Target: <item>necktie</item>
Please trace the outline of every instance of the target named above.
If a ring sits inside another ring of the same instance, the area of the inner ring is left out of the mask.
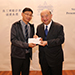
[[[48,26],[46,26],[45,33],[45,39],[47,39],[48,29],[47,30]]]
[[[27,43],[28,41],[28,29],[26,24],[25,28],[26,40]]]

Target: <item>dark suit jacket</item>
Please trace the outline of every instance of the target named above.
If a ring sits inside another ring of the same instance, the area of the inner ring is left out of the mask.
[[[24,59],[25,57],[26,52],[26,48],[28,48],[28,43],[25,43],[25,38],[23,34],[22,26],[19,20],[18,22],[16,22],[12,25],[11,32],[11,56],[13,57],[20,58]],[[31,25],[29,22],[30,28],[30,37],[32,38],[34,34],[34,25]],[[30,57],[32,57],[32,49],[30,47]]]
[[[60,65],[58,64],[64,60],[63,56],[62,45],[62,44],[64,41],[64,37],[63,26],[57,23],[52,21],[52,23],[48,33],[47,38],[48,45],[44,47],[40,46],[39,47],[39,61],[41,65],[43,61],[44,63],[43,59],[46,58],[47,61],[50,66]],[[38,25],[37,29],[37,33],[36,33],[39,37],[43,38],[44,41],[45,39],[44,40],[45,37],[44,26],[43,22],[42,24]]]

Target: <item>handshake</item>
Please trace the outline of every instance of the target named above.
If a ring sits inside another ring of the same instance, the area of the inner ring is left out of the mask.
[[[33,45],[33,47],[32,48],[36,46],[37,44],[42,46],[46,46],[47,45],[47,41],[42,41],[44,40],[36,35],[34,35],[33,38],[29,38],[28,41],[28,43]]]

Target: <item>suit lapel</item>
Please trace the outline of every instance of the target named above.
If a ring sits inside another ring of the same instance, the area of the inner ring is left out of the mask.
[[[44,40],[45,35],[44,26],[44,25],[43,23],[41,29],[42,34],[43,35],[41,35]]]
[[[53,29],[52,31],[53,27],[53,20],[52,23],[50,27],[47,35],[47,39],[51,37],[49,36],[52,35]]]
[[[30,38],[32,38],[34,34],[34,24],[30,24],[29,22],[30,28]]]
[[[23,32],[21,23],[19,21],[19,26],[20,30],[19,28],[19,34],[22,40],[25,41],[25,38]]]
[[[30,39],[33,35],[32,34],[32,26],[30,24]]]

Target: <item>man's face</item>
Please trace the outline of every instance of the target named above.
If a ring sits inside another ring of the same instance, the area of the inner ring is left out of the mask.
[[[23,21],[27,24],[32,18],[32,12],[30,11],[26,11],[23,13],[22,14]]]
[[[52,17],[52,13],[51,15],[49,11],[43,11],[41,14],[41,20],[44,24],[48,25],[50,22]]]

